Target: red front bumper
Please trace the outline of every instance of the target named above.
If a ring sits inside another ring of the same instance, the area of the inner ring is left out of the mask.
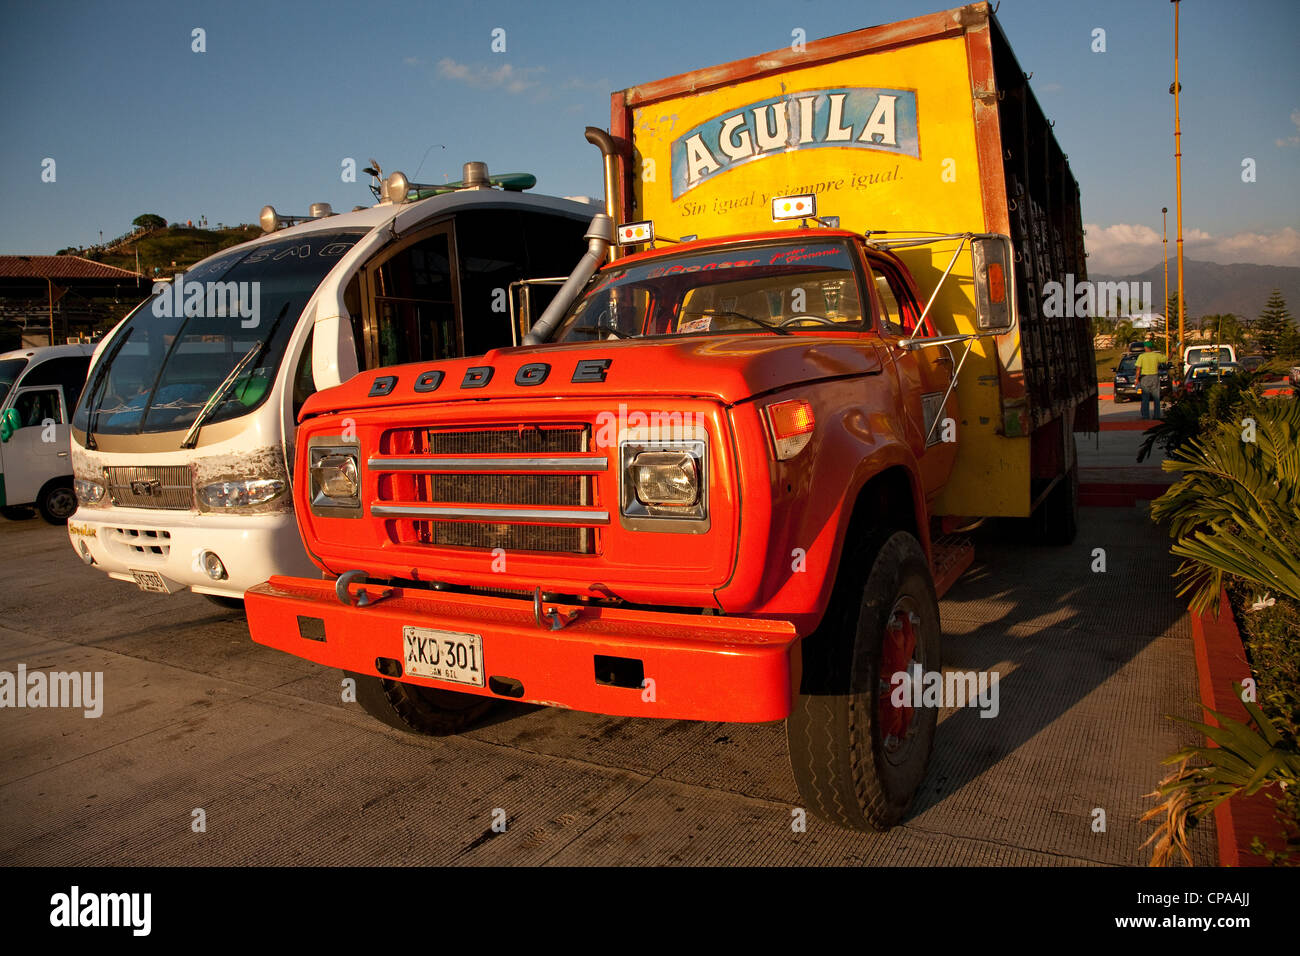
[[[245,592],[247,616],[254,641],[321,664],[376,676],[376,658],[403,662],[403,627],[410,625],[481,635],[483,644],[484,688],[405,675],[401,679],[413,684],[613,715],[746,722],[778,720],[788,716],[798,679],[795,626],[783,621],[548,604],[562,612],[577,610],[577,617],[560,630],[541,629],[534,620],[532,601],[397,588],[391,597],[363,608],[345,606],[337,599],[332,581],[275,577]],[[641,662],[646,685],[634,687],[600,683],[596,656]],[[493,686],[517,688],[509,693],[494,692]],[[374,594],[382,589],[371,583],[365,589]]]

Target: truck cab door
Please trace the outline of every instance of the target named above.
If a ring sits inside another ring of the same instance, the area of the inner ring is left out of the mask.
[[[926,332],[917,330],[922,309],[905,274],[894,262],[869,256],[869,279],[876,304],[881,339],[897,375],[905,409],[905,427],[909,443],[920,462],[927,497],[937,494],[949,475],[956,452],[956,431],[957,411],[955,390],[944,404],[954,373],[954,360],[950,349],[939,347],[911,350],[900,345],[903,339]]]
[[[3,452],[5,497],[7,505],[21,505],[35,502],[42,486],[52,478],[72,473],[70,458],[70,441],[65,404],[60,386],[40,386],[18,389],[9,405],[19,413],[21,425],[4,445]]]

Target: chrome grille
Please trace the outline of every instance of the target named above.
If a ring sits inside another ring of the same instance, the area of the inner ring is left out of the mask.
[[[381,474],[379,499],[370,505],[373,516],[392,519],[397,540],[437,546],[575,553],[593,553],[594,527],[609,522],[609,513],[592,507],[594,477],[609,468],[608,456],[588,453],[590,429],[587,425],[520,425],[470,430],[420,429],[389,433],[384,448],[413,448],[412,453],[370,457],[366,467]]]
[[[158,510],[191,510],[194,506],[191,469],[188,465],[170,466],[111,466],[105,468],[106,485],[113,505]]]

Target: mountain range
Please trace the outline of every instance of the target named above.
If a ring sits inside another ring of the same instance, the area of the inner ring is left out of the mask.
[[[1293,317],[1300,316],[1300,267],[1236,263],[1227,265],[1185,258],[1185,279],[1186,315],[1194,317],[1216,314],[1233,313],[1251,322],[1260,315],[1273,289],[1280,290]],[[1150,282],[1156,310],[1160,312],[1164,287],[1163,264],[1158,263],[1149,269],[1137,275],[1090,274],[1089,278],[1095,282],[1107,281]],[[1169,287],[1171,296],[1177,290],[1177,263],[1172,257],[1169,264]]]

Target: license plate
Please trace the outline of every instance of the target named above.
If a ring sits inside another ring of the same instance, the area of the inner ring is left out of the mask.
[[[480,635],[411,626],[405,626],[403,630],[404,659],[405,671],[409,675],[484,687],[482,639]]]
[[[170,594],[171,590],[162,576],[154,571],[130,569],[129,572],[141,590],[151,592]]]

